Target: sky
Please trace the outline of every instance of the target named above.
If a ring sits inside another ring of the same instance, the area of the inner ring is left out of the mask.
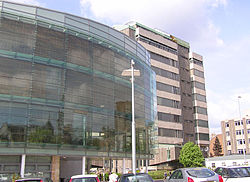
[[[210,133],[221,133],[221,129],[220,124],[222,120],[237,118],[250,114],[250,76],[248,76],[250,68],[250,1],[248,0],[150,0],[11,0],[17,2],[35,5],[76,15],[94,20],[110,26],[123,24],[132,20],[153,28],[160,30],[173,35],[190,43],[191,51],[195,52],[203,56],[204,63],[208,110]],[[241,96],[240,100],[237,96]]]

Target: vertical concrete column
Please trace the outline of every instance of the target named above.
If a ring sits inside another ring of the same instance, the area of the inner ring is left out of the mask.
[[[141,167],[143,172],[145,172],[144,164],[145,166],[144,161],[142,158],[141,162],[142,160],[142,164]]]
[[[52,167],[51,172],[51,178],[53,181],[54,182],[59,182],[60,180],[60,156],[52,156],[52,160],[51,169]]]
[[[123,171],[122,171],[124,175],[126,172],[125,159],[124,157],[123,159],[123,164],[122,162],[123,166]]]
[[[85,169],[86,163],[86,156],[83,156],[82,159],[82,174],[84,175],[85,174],[85,170],[87,169]]]
[[[146,173],[148,173],[148,160],[146,160]]]
[[[22,154],[21,163],[21,167],[20,174],[21,178],[24,178],[25,169],[25,165],[26,155],[24,154]]]

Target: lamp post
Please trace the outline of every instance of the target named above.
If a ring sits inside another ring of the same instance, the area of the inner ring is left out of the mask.
[[[135,121],[134,104],[134,76],[140,76],[140,72],[139,70],[135,70],[134,67],[135,63],[134,60],[131,60],[131,68],[122,72],[122,76],[131,76],[131,80],[132,94],[132,170],[133,174],[136,174],[136,144],[135,127]]]
[[[246,163],[245,148],[246,150],[244,142],[245,139],[244,134],[245,136],[244,129],[243,118],[241,118],[241,114],[240,103],[241,96],[238,96],[238,104],[239,110],[240,122],[240,124],[242,120],[243,128],[241,131],[242,135],[242,141],[243,149],[244,163]]]

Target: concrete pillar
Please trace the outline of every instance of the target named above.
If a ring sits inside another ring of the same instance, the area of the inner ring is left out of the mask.
[[[51,169],[52,167],[51,172],[51,178],[53,181],[54,182],[59,182],[60,180],[60,156],[52,156],[52,160]]]
[[[86,164],[86,156],[83,156],[82,159],[82,174],[84,175],[86,170],[86,166],[85,168]]]
[[[24,154],[22,154],[21,163],[21,167],[20,174],[21,178],[24,178],[25,168],[25,163],[26,155]]]
[[[125,159],[124,157],[123,160],[123,164],[122,162],[123,166],[123,174],[127,173],[126,172]]]

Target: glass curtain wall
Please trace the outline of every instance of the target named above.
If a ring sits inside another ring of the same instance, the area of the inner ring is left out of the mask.
[[[68,30],[59,30],[43,22],[28,23],[5,16],[2,14],[0,21],[0,126],[0,145],[6,147],[17,146],[22,148],[51,149],[53,154],[62,153],[66,150],[73,150],[95,155],[100,152],[106,157],[112,152],[119,156],[122,153],[131,152],[131,87],[130,78],[121,76],[122,71],[129,68],[131,58],[123,51],[115,51],[101,42],[73,34]],[[155,91],[155,74],[146,63],[135,59],[136,63],[135,68],[140,70],[142,76],[135,78],[135,110],[137,152],[141,154],[149,154],[152,143],[152,127],[154,123],[156,102]]]

